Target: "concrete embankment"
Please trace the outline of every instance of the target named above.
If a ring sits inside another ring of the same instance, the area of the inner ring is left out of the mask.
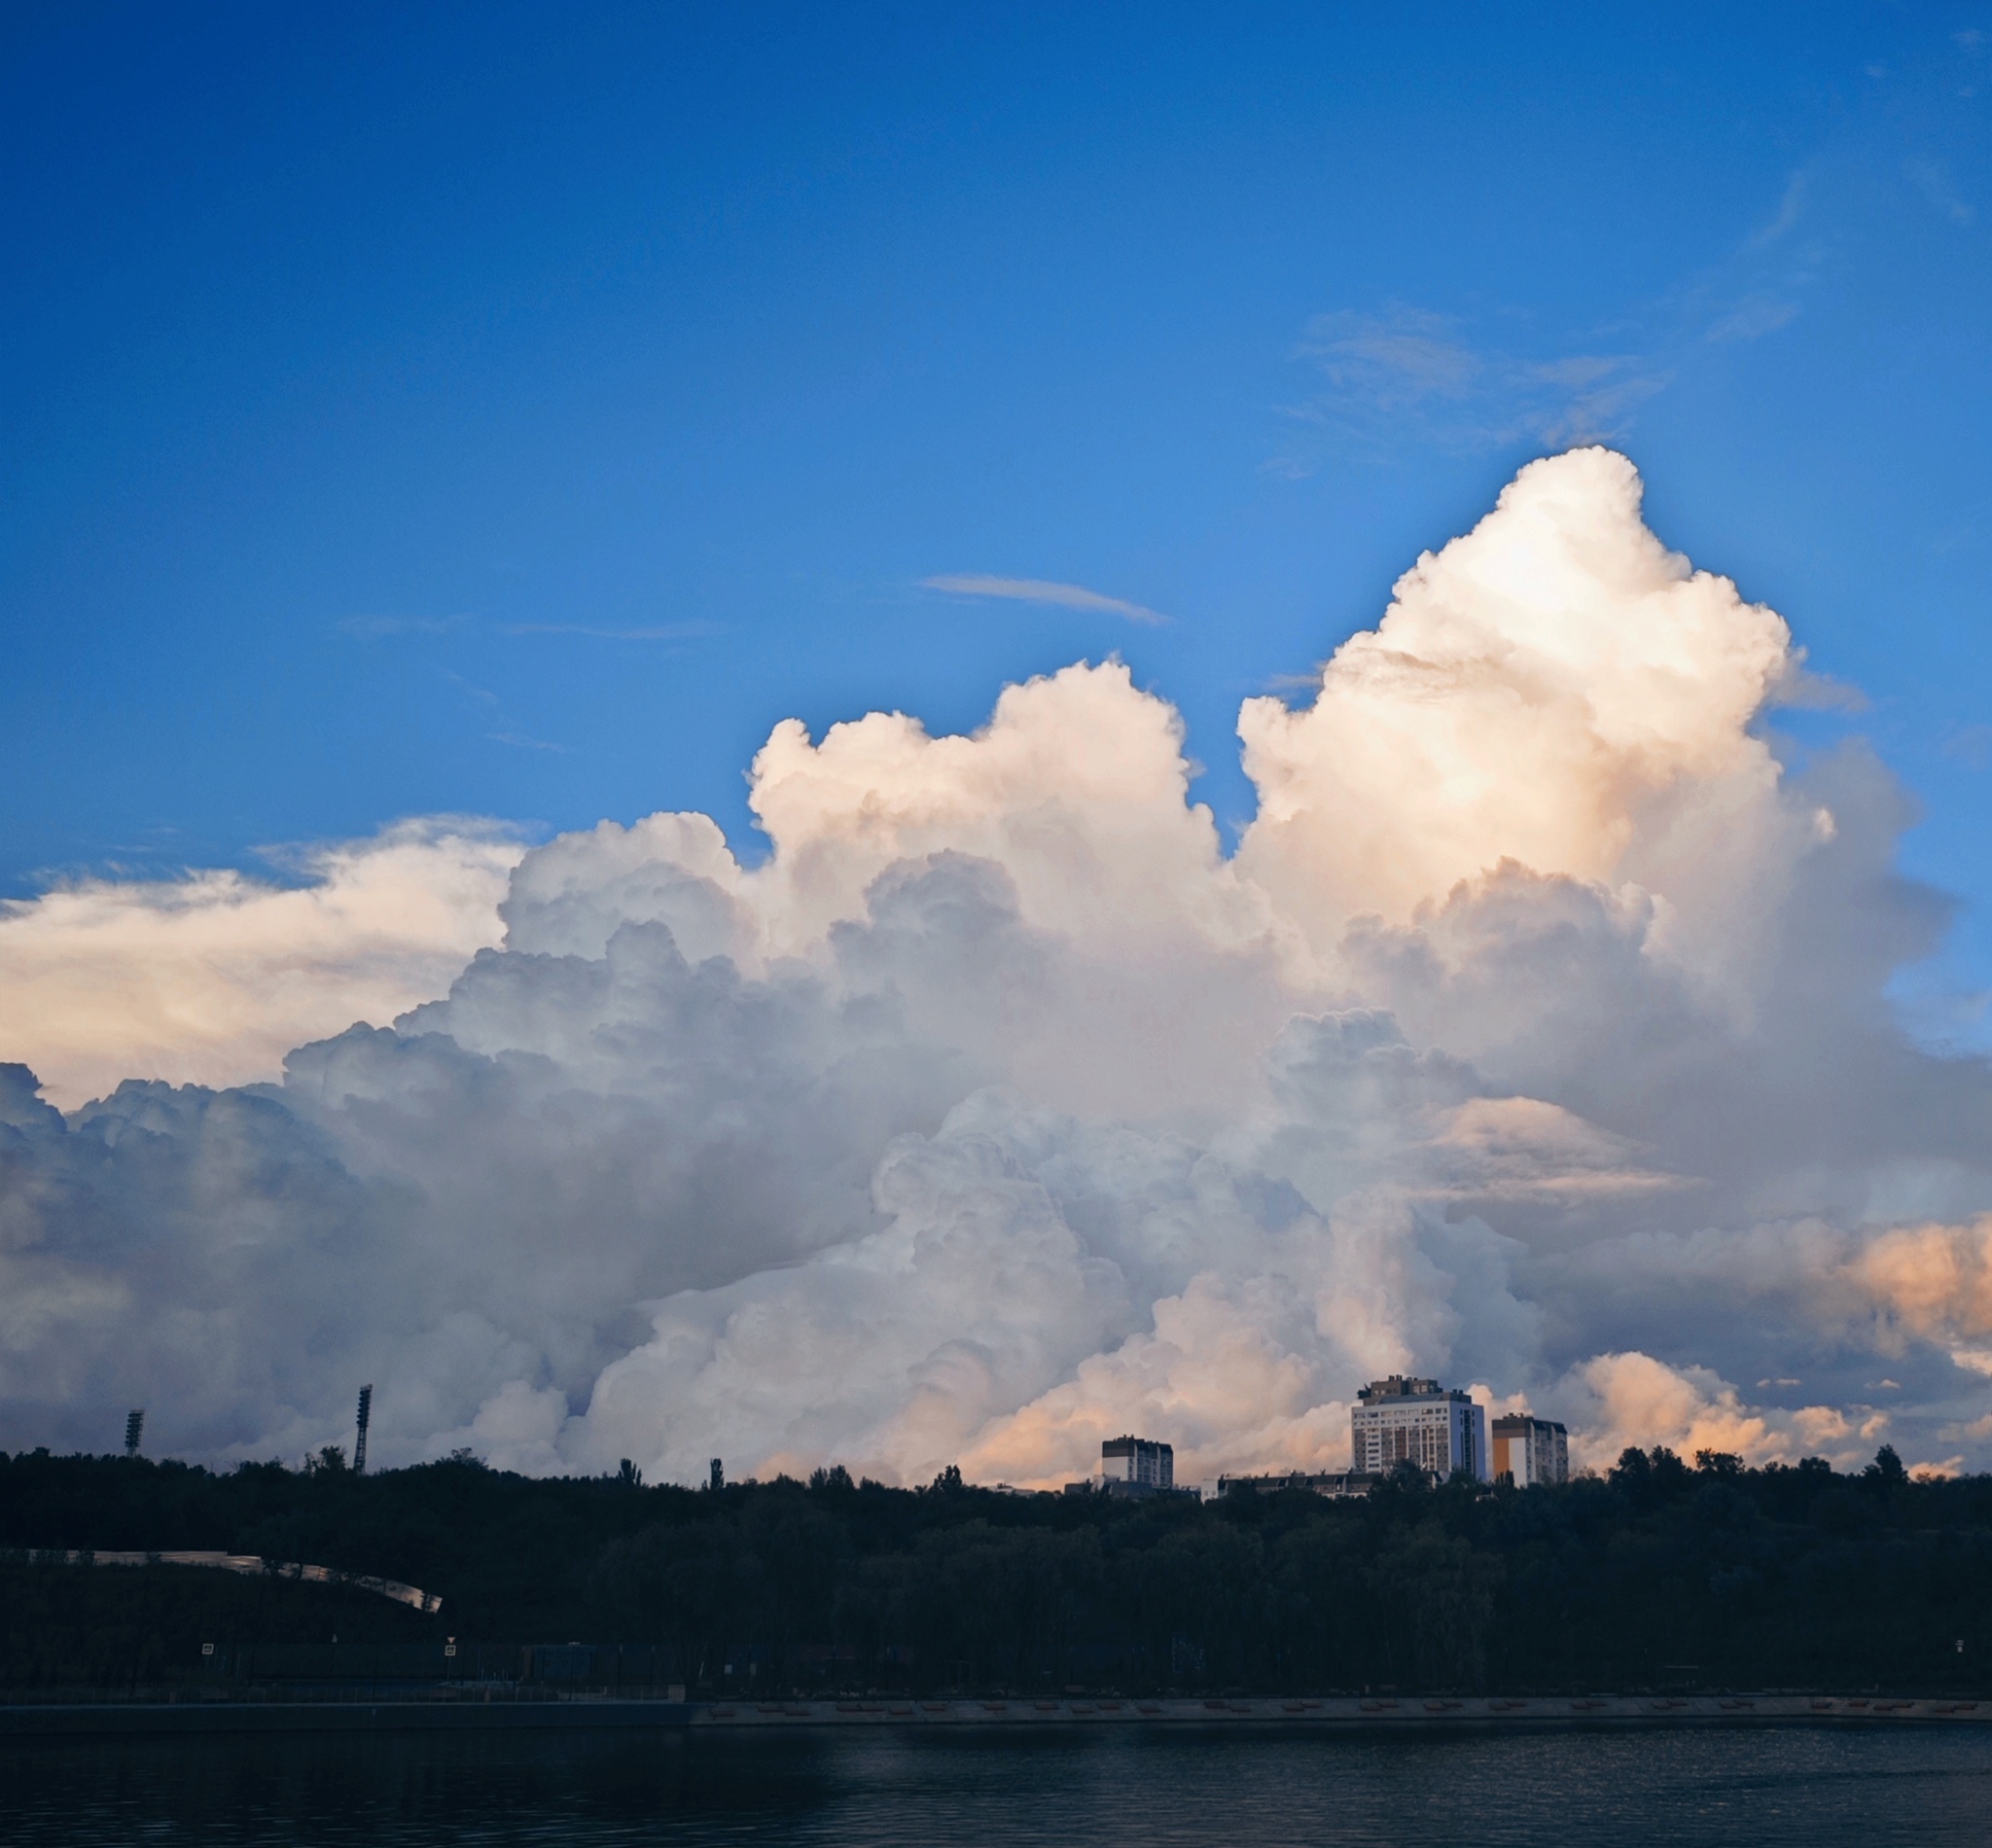
[[[1607,1694],[1552,1697],[896,1699],[681,1702],[583,1697],[554,1700],[205,1701],[0,1706],[0,1737],[74,1734],[388,1731],[538,1728],[631,1728],[763,1730],[842,1726],[1283,1725],[1336,1732],[1702,1724],[1992,1724],[1992,1701],[1936,1697],[1763,1694],[1662,1696]]]
[[[685,1728],[695,1711],[687,1703],[658,1700],[505,1700],[489,1702],[396,1698],[374,1701],[221,1700],[217,1701],[74,1703],[0,1706],[0,1739],[29,1736],[144,1734],[302,1733],[576,1728]]]

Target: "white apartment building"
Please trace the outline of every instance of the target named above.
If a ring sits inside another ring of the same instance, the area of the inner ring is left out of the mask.
[[[1463,1390],[1441,1388],[1436,1380],[1393,1375],[1361,1388],[1351,1414],[1354,1473],[1383,1475],[1405,1461],[1443,1480],[1462,1469],[1480,1480],[1491,1480],[1485,1413]]]
[[[1492,1425],[1491,1475],[1497,1481],[1508,1475],[1516,1487],[1549,1483],[1562,1483],[1568,1481],[1568,1449],[1565,1426],[1524,1414],[1497,1416]]]

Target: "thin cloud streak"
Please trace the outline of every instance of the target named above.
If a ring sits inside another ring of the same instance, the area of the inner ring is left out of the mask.
[[[1145,606],[1066,583],[978,574],[933,576],[920,581],[921,587],[958,595],[998,598],[1059,606],[1082,611],[1114,614],[1143,624],[1159,625],[1169,623],[1172,618]]]
[[[704,621],[651,626],[616,628],[583,624],[550,623],[519,623],[503,625],[501,632],[510,636],[546,635],[564,635],[602,640],[631,642],[672,642],[714,637],[723,632],[721,626]]]
[[[333,625],[338,632],[355,639],[374,640],[408,634],[444,634],[462,628],[471,620],[463,614],[441,618],[383,615],[356,615],[339,619]]]
[[[538,739],[521,733],[506,731],[485,733],[487,739],[514,748],[563,754],[570,752],[572,747],[560,743]]]

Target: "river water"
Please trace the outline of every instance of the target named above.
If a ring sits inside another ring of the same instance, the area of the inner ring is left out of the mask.
[[[13,1848],[44,1844],[298,1845],[563,1844],[567,1848],[647,1843],[999,1848],[1005,1844],[1250,1844],[1252,1848],[1322,1843],[1401,1848],[1508,1844],[1851,1848],[1992,1844],[1992,1728],[1832,1730],[1798,1727],[1399,1738],[1136,1730],[756,1734],[559,1733],[12,1741],[0,1745],[0,1838]]]

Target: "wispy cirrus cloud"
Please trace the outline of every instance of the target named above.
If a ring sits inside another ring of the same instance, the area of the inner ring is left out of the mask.
[[[704,620],[663,624],[619,626],[586,623],[530,622],[496,624],[496,632],[508,636],[568,636],[622,642],[677,642],[712,637],[724,632],[722,625]],[[338,633],[365,641],[415,635],[441,635],[460,631],[471,625],[472,618],[464,613],[445,617],[363,614],[340,618],[332,624]]]
[[[1796,301],[1771,293],[1747,298],[1712,322],[1703,338],[1711,343],[1753,340],[1782,329],[1797,318],[1800,308]]]
[[[528,622],[502,625],[501,632],[510,636],[556,635],[623,642],[674,642],[713,637],[723,632],[720,624],[699,621],[678,623],[642,626],[615,627],[589,624]]]
[[[1935,158],[1924,158],[1904,163],[1904,174],[1929,205],[1957,226],[1969,228],[1975,220],[1975,209],[1963,195],[1949,161]]]
[[[333,625],[338,633],[357,639],[375,640],[409,634],[444,634],[462,628],[471,621],[467,615],[441,617],[361,614],[338,619]]]
[[[1315,384],[1282,411],[1305,436],[1266,464],[1273,473],[1308,475],[1326,447],[1379,459],[1417,446],[1476,454],[1521,444],[1551,448],[1620,440],[1629,432],[1640,409],[1680,375],[1709,363],[1707,349],[1750,343],[1791,326],[1832,254],[1832,230],[1821,225],[1818,161],[1793,172],[1763,222],[1718,261],[1656,297],[1632,302],[1601,324],[1557,331],[1494,307],[1477,316],[1441,313],[1422,304],[1390,302],[1373,310],[1341,309],[1314,316],[1294,348],[1294,357],[1313,369]],[[1947,170],[1927,164],[1911,175],[1935,204],[1954,217],[1969,207],[1943,187]]]
[[[1111,614],[1144,624],[1166,624],[1172,618],[1137,603],[1066,583],[982,574],[950,574],[921,579],[921,587],[956,595],[1007,599],[1058,606],[1085,612]]]
[[[491,690],[479,685],[452,671],[445,669],[442,675],[475,710],[484,715],[483,722],[498,729],[484,730],[484,739],[512,748],[560,754],[567,754],[573,747],[562,743],[541,739],[525,731],[510,715],[503,700]]]
[[[1365,448],[1394,446],[1407,436],[1447,448],[1475,451],[1495,448],[1524,439],[1551,447],[1603,441],[1622,434],[1637,407],[1663,387],[1667,373],[1639,352],[1577,352],[1532,359],[1475,343],[1461,320],[1406,304],[1391,304],[1375,314],[1341,310],[1314,317],[1296,352],[1316,367],[1325,386],[1287,413]]]
[[[489,740],[514,748],[559,754],[566,754],[573,748],[567,745],[536,738],[515,731],[493,731],[485,734]]]

